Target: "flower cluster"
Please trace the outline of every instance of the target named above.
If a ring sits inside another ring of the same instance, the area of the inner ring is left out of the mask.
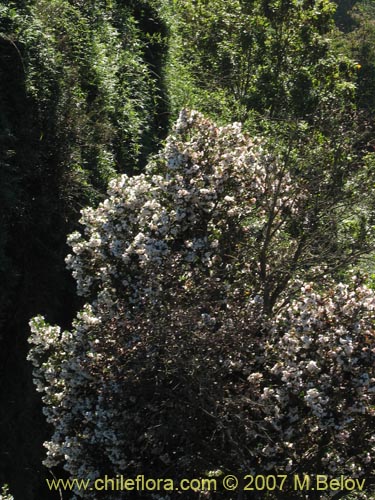
[[[81,222],[85,228],[84,234],[74,232],[68,239],[74,253],[67,258],[67,264],[77,281],[78,293],[92,299],[102,290],[113,292],[114,300],[125,295],[130,304],[136,306],[141,297],[151,297],[158,293],[162,284],[156,282],[153,270],[163,264],[171,253],[181,261],[208,269],[218,264],[223,266],[230,261],[240,267],[251,267],[252,280],[261,289],[266,281],[268,288],[276,287],[284,279],[283,268],[288,271],[298,246],[298,241],[292,238],[289,230],[290,220],[299,219],[306,205],[307,191],[302,182],[297,186],[289,172],[282,167],[279,159],[267,153],[260,139],[250,139],[242,133],[240,123],[218,128],[196,112],[182,111],[174,129],[159,157],[150,163],[145,174],[134,177],[124,175],[110,182],[107,199],[95,209],[88,208],[83,211]],[[259,258],[263,247],[259,242],[265,240],[267,247],[267,265]],[[290,245],[284,245],[288,238]],[[148,279],[150,271],[154,276]]]
[[[14,500],[14,498],[9,492],[9,490],[7,486],[3,486],[1,491],[0,494],[0,500]]]
[[[42,317],[32,319],[31,354],[37,388],[43,393],[44,411],[55,432],[47,444],[47,467],[62,464],[74,478],[94,478],[117,474],[184,477],[188,473],[197,476],[213,469],[232,471],[315,471],[362,476],[371,474],[374,455],[374,407],[375,355],[374,340],[375,298],[373,292],[357,282],[352,286],[330,285],[321,290],[294,278],[292,270],[301,275],[306,265],[298,268],[298,259],[303,256],[305,240],[291,223],[304,220],[311,205],[304,181],[298,182],[259,139],[251,140],[242,133],[239,123],[219,128],[195,112],[182,112],[161,154],[151,162],[145,174],[134,177],[122,176],[110,183],[108,198],[95,209],[87,208],[82,214],[83,231],[69,236],[72,253],[66,261],[77,281],[78,291],[87,301],[69,333],[48,325]],[[75,493],[85,498],[101,498],[99,493],[81,491]],[[270,296],[279,313],[270,315]],[[124,498],[117,491],[113,498]]]
[[[265,344],[265,362],[261,368],[262,378],[251,381],[259,395],[258,403],[264,406],[264,423],[268,428],[269,437],[276,431],[278,445],[261,450],[271,467],[279,465],[278,460],[290,470],[302,468],[311,470],[318,465],[329,474],[342,474],[353,477],[372,475],[375,456],[375,439],[371,429],[375,419],[375,344],[374,340],[375,298],[373,291],[359,284],[350,286],[339,284],[325,291],[317,292],[310,283],[302,288],[300,298],[274,319],[275,323]]]

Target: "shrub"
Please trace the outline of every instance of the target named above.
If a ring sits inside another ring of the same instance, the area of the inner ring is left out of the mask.
[[[217,469],[235,472],[313,472],[361,477],[371,474],[375,449],[371,430],[374,424],[375,358],[374,342],[375,294],[357,280],[350,285],[334,284],[329,276],[331,261],[322,253],[320,267],[312,252],[320,227],[306,224],[304,236],[292,228],[291,221],[305,220],[311,207],[311,195],[303,179],[283,169],[281,159],[267,152],[266,144],[260,139],[251,140],[242,134],[239,124],[218,128],[197,113],[183,111],[163,151],[148,167],[147,173],[131,178],[123,176],[111,181],[107,199],[95,209],[84,209],[81,220],[85,231],[69,236],[73,252],[66,260],[77,282],[78,293],[88,300],[69,333],[47,324],[41,316],[32,319],[31,353],[36,384],[43,397],[45,413],[55,432],[47,445],[47,467],[62,463],[73,477],[92,478],[118,474],[175,477],[198,476]],[[321,275],[324,267],[326,285],[304,283]]]

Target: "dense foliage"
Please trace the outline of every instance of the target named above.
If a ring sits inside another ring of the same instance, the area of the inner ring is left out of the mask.
[[[359,64],[358,69],[357,103],[360,109],[364,110],[373,117],[375,110],[375,66],[374,59],[375,27],[375,7],[372,1],[355,2],[355,8],[348,13],[349,24],[348,22],[343,29],[348,32],[341,36],[342,43],[346,45],[347,53],[354,57]]]
[[[192,106],[217,117],[245,122],[255,116],[257,121],[264,117],[274,119],[296,119],[314,120],[319,113],[341,107],[353,89],[351,78],[355,66],[348,58],[334,51],[330,40],[334,35],[333,13],[335,5],[328,0],[254,0],[250,2],[237,0],[231,2],[186,0],[166,1],[163,7],[173,36],[169,52],[168,72],[174,108],[178,110],[185,105]]]
[[[39,469],[41,446],[46,431],[32,386],[30,368],[25,364],[28,319],[39,311],[68,325],[75,308],[73,282],[63,266],[66,253],[66,234],[76,228],[80,209],[87,204],[95,204],[102,198],[109,180],[118,172],[130,172],[142,167],[147,157],[163,136],[168,122],[159,120],[166,108],[162,76],[163,57],[161,36],[164,32],[163,24],[148,2],[124,2],[49,0],[31,1],[2,1],[0,7],[0,327],[0,366],[2,382],[0,391],[1,451],[0,483],[11,482],[15,495],[26,500],[42,495],[34,490],[36,470],[43,478],[47,473]]]
[[[216,469],[227,471],[315,472],[360,477],[372,475],[375,450],[374,436],[375,352],[373,346],[375,311],[375,293],[355,280],[353,285],[332,284],[329,277],[332,267],[323,251],[314,263],[313,249],[324,236],[324,228],[309,225],[310,202],[316,195],[303,176],[284,171],[279,159],[267,153],[267,144],[242,135],[239,124],[218,128],[197,113],[183,111],[159,158],[149,164],[146,174],[111,181],[107,199],[95,209],[84,209],[81,221],[85,231],[73,233],[69,239],[73,252],[66,260],[78,284],[78,293],[88,300],[70,332],[48,325],[41,315],[32,321],[31,353],[38,390],[43,393],[46,417],[54,427],[46,462],[49,467],[62,463],[73,477],[90,478],[142,473],[167,477],[197,476]],[[290,221],[302,219],[306,225],[304,239],[294,232]],[[327,282],[319,286],[304,282],[317,274]],[[304,498],[304,493],[293,492],[294,498]],[[102,498],[90,491],[89,498]],[[118,491],[112,498],[123,498]]]

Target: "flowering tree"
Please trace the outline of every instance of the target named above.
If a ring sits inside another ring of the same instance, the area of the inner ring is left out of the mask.
[[[339,230],[334,252],[317,252],[313,245],[326,245],[325,222],[330,215],[337,217],[343,206],[327,205],[324,215],[317,213],[324,208],[313,201],[312,180],[287,168],[282,156],[268,153],[264,141],[243,136],[239,124],[218,128],[195,112],[182,112],[162,154],[149,164],[146,174],[130,178],[124,175],[110,183],[108,198],[95,209],[84,209],[81,220],[84,230],[69,237],[73,252],[66,260],[77,281],[78,291],[87,301],[69,333],[48,325],[42,317],[33,318],[30,357],[35,367],[35,382],[43,397],[47,419],[55,429],[47,448],[46,466],[62,464],[73,477],[92,478],[118,474],[175,477],[198,476],[214,469],[238,472],[310,472],[364,476],[372,473],[375,444],[372,429],[374,424],[375,358],[374,339],[375,295],[357,280],[351,285],[335,285],[328,276],[340,256],[351,256]],[[324,288],[306,282],[324,273],[327,283]],[[99,493],[90,492],[88,498],[101,498]],[[118,491],[112,498],[122,498]]]

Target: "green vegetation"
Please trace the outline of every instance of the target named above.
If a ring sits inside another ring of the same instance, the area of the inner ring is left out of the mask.
[[[81,209],[103,202],[108,184],[120,174],[132,176],[142,173],[148,163],[160,175],[160,157],[151,160],[157,151],[164,151],[165,140],[182,108],[195,109],[219,125],[240,122],[250,137],[258,137],[277,172],[269,172],[262,202],[268,206],[268,222],[261,226],[259,216],[244,220],[242,228],[254,228],[254,252],[247,253],[259,275],[251,277],[245,292],[261,294],[266,313],[272,315],[281,296],[287,302],[294,298],[301,276],[320,285],[327,279],[348,281],[352,268],[374,287],[375,165],[375,9],[373,0],[100,0],[2,0],[0,8],[0,484],[9,483],[16,500],[52,500],[41,484],[49,472],[40,465],[44,456],[42,442],[51,438],[32,384],[31,367],[26,362],[29,319],[39,313],[68,329],[83,300],[75,295],[74,282],[64,266],[67,234],[83,229],[79,221]],[[304,208],[296,212],[284,203],[295,193]],[[279,188],[287,178],[293,181],[285,199],[280,199]],[[201,141],[196,147],[204,156],[211,146]],[[278,218],[273,216],[273,207],[279,206]],[[102,241],[105,262],[107,243]]]
[[[372,118],[375,111],[375,4],[371,1],[365,0],[357,3],[347,16],[348,22],[345,31],[341,36],[341,42],[348,54],[355,59],[358,64],[358,77],[356,93],[358,109],[365,110]]]
[[[33,498],[33,489],[45,431],[37,401],[33,394],[30,370],[25,363],[28,318],[40,310],[52,317],[69,324],[74,308],[74,285],[65,269],[66,235],[76,227],[80,211],[86,204],[96,204],[102,197],[108,182],[117,172],[131,172],[140,169],[165,134],[168,123],[162,117],[167,111],[167,99],[163,83],[163,48],[160,41],[165,31],[162,21],[147,2],[114,2],[96,1],[39,0],[22,2],[2,2],[0,9],[0,291],[1,360],[3,387],[0,396],[0,420],[2,424],[2,450],[11,465],[11,472],[0,471],[0,481],[10,481],[17,496],[26,499]]]
[[[245,123],[251,119],[313,119],[315,114],[326,111],[328,105],[332,109],[347,101],[354,88],[352,75],[354,68],[353,62],[334,51],[330,39],[334,33],[333,14],[335,6],[328,0],[254,0],[249,2],[238,0],[229,3],[224,1],[167,0],[164,7],[172,35],[169,53],[168,80],[173,96],[172,102],[175,113],[184,106],[196,108],[225,120],[238,120]]]

